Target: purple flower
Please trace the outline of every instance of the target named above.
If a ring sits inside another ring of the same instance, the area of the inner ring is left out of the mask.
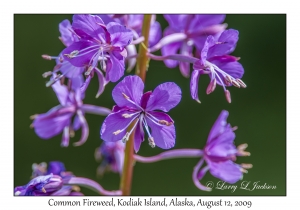
[[[102,159],[102,164],[98,167],[97,172],[98,175],[102,176],[105,172],[110,170],[116,173],[122,174],[123,167],[124,161],[124,155],[125,145],[122,141],[112,142],[106,142],[104,141],[99,148],[97,148],[95,153],[95,157],[98,161]]]
[[[112,15],[103,14],[99,15],[105,24],[107,24],[110,22],[117,22],[123,25],[132,30],[134,38],[136,39],[141,36],[144,15],[142,14],[134,14],[116,15]],[[161,39],[162,33],[160,23],[156,21],[156,15],[152,15],[151,26],[150,24],[149,41],[149,45],[150,47],[154,45]]]
[[[247,169],[252,168],[252,164],[238,164],[234,162],[236,160],[236,156],[250,156],[249,152],[243,151],[247,148],[247,144],[243,144],[237,147],[234,145],[235,133],[233,132],[236,128],[227,123],[228,111],[223,110],[214,124],[209,134],[206,145],[203,151],[203,157],[194,168],[193,179],[194,182],[197,187],[202,190],[212,190],[204,186],[198,181],[202,179],[208,170],[213,176],[222,180],[228,183],[233,184],[243,178],[243,172],[247,174]],[[200,169],[204,161],[208,164],[200,170]]]
[[[31,180],[27,185],[21,186],[16,187],[14,191],[15,195],[26,196],[37,196],[50,195],[55,192],[61,189],[63,185],[63,182],[61,177],[56,175],[51,174],[43,176],[39,176]]]
[[[235,49],[238,38],[238,31],[236,30],[230,29],[223,32],[217,40],[212,36],[207,37],[206,41],[203,48],[201,52],[201,56],[200,60],[196,61],[193,66],[194,70],[192,74],[190,85],[191,94],[192,98],[199,102],[198,93],[198,84],[199,78],[201,74],[209,74],[211,80],[207,88],[206,93],[209,94],[215,90],[216,84],[223,86],[225,93],[226,98],[229,103],[231,103],[230,93],[225,87],[233,85],[240,88],[241,87],[245,88],[246,86],[244,82],[240,78],[244,75],[244,70],[241,64],[238,62],[239,58],[232,56],[228,55]]]
[[[121,82],[117,84],[112,93],[113,98],[117,105],[113,109],[113,113],[109,114],[102,125],[100,134],[102,139],[105,141],[115,142],[119,140],[126,142],[133,131],[136,128],[134,136],[134,148],[136,152],[139,150],[141,143],[144,139],[144,127],[148,136],[149,144],[153,147],[156,145],[163,149],[168,149],[173,147],[175,143],[175,129],[174,122],[169,115],[164,113],[175,107],[181,101],[181,89],[174,83],[170,82],[164,83],[156,87],[153,92],[149,91],[143,94],[144,84],[140,77],[136,76],[126,76]],[[131,123],[133,126],[129,132],[127,129]],[[158,112],[154,110],[160,110],[164,112]]]
[[[62,53],[65,59],[69,61],[73,65],[77,67],[82,67],[86,66],[88,69],[87,74],[95,68],[97,67],[99,60],[101,65],[102,70],[106,71],[106,80],[114,82],[118,81],[123,76],[125,68],[124,59],[127,55],[126,46],[130,44],[133,36],[131,30],[128,29],[120,24],[115,22],[111,22],[105,26],[103,21],[99,16],[89,15],[74,15],[73,18],[72,28],[76,34],[80,37],[80,40],[67,47]]]
[[[164,46],[161,51],[163,56],[166,56],[172,54],[176,54],[179,50],[182,55],[192,56],[193,52],[193,46],[196,45],[197,49],[200,50],[202,49],[207,36],[210,35],[216,35],[224,30],[228,26],[225,24],[220,24],[225,20],[225,15],[179,15],[171,14],[169,15],[164,15],[165,19],[168,21],[169,25],[164,31],[165,41],[166,42],[168,38],[171,43]],[[190,67],[189,63],[184,62],[180,62],[179,65],[180,70],[183,76],[189,77],[190,73]],[[173,68],[178,65],[178,61],[170,60],[165,60],[166,67]],[[180,40],[176,41],[176,35],[181,34],[186,35]]]
[[[73,145],[79,146],[83,144],[87,139],[89,131],[87,123],[83,113],[90,113],[107,116],[110,112],[110,110],[106,108],[87,104],[83,104],[82,101],[84,94],[80,91],[79,87],[81,87],[82,83],[79,78],[72,80],[72,84],[69,88],[59,82],[55,82],[52,87],[58,98],[60,105],[54,107],[44,114],[35,115],[32,117],[34,120],[32,125],[36,133],[40,138],[45,139],[49,139],[58,134],[63,132],[62,141],[61,146],[66,147],[69,145],[69,137],[74,135],[74,130],[79,130],[77,129],[82,128],[81,139]],[[73,124],[72,121],[73,116],[74,117]],[[55,77],[55,74],[52,75]]]

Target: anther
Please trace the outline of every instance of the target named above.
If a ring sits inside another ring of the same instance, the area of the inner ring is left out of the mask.
[[[237,83],[238,82],[242,88],[246,88],[247,87],[245,83],[240,79],[236,79]]]
[[[32,124],[31,123],[29,127],[31,128],[34,128],[34,125]]]
[[[129,99],[131,99],[124,93],[122,93],[123,97],[128,100]]]
[[[227,103],[231,103],[231,96],[229,91],[227,90],[225,90],[225,94],[226,100],[229,102]]]
[[[70,54],[63,54],[66,56],[71,59],[75,57],[79,54],[79,51],[77,50],[72,51]]]
[[[232,80],[232,84],[236,87],[240,88],[240,85],[236,80]]]
[[[214,78],[209,84],[206,90],[206,93],[209,94],[213,92],[215,90],[216,86],[216,79]]]
[[[46,193],[46,191],[44,187],[42,189],[43,194],[44,193]]]
[[[129,140],[129,135],[131,135],[127,132],[123,138],[122,137],[122,142],[125,143]]]
[[[42,75],[43,78],[47,78],[47,77],[52,75],[52,71],[47,71],[49,72],[44,72]]]
[[[241,156],[250,156],[251,155],[250,152],[245,151],[245,149],[249,146],[246,144],[242,144],[238,146],[237,149],[238,150],[237,154]]]
[[[235,125],[233,128],[232,126],[232,131],[234,131],[238,129],[237,125],[236,127]]]
[[[245,169],[249,169],[253,168],[253,165],[251,164],[241,163],[243,164],[240,164],[241,167]]]
[[[93,66],[89,66],[86,72],[85,71],[85,75],[88,75],[86,76],[90,75],[91,71],[93,70]]]
[[[126,114],[122,114],[122,117],[127,118],[129,118],[133,116],[133,114],[128,114],[124,113]]]
[[[173,124],[173,122],[169,122],[165,120],[159,120],[158,123],[160,124],[169,126]]]
[[[225,78],[231,85],[232,81],[231,76],[230,78],[227,74],[225,77]]]
[[[155,146],[154,138],[153,137],[150,137],[148,138],[149,144],[153,149]]]
[[[77,191],[75,192],[79,192],[80,191],[80,187],[78,186],[72,186],[72,190]]]
[[[48,55],[42,55],[42,58],[46,60],[52,60],[52,57]]]
[[[244,173],[248,173],[248,171],[246,169],[242,168],[240,168],[240,171]]]
[[[29,118],[32,120],[33,120],[39,115],[37,114],[33,114],[35,115],[31,115]]]
[[[115,135],[119,135],[117,134],[121,133],[121,130],[118,130],[112,133]]]

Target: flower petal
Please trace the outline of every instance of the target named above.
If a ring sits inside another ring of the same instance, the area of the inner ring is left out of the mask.
[[[190,63],[186,62],[180,62],[179,64],[179,68],[182,75],[187,78],[190,76]],[[183,42],[183,45],[182,45],[180,54],[183,55],[192,56],[192,47],[187,45],[187,43],[185,42]]]
[[[141,121],[137,124],[134,136],[134,149],[136,153],[139,151],[141,143],[144,141],[144,132],[142,124],[142,121],[140,120]]]
[[[79,38],[70,31],[72,28],[72,27],[69,20],[65,19],[67,20],[63,20],[59,25],[59,29],[61,36],[60,38],[64,45],[67,47],[74,43],[74,42],[79,40]]]
[[[206,15],[195,15],[193,19],[191,21],[188,29],[190,33],[194,33],[198,31],[200,31],[205,28],[209,26],[210,26],[222,23],[224,20],[226,16],[227,15],[221,15],[212,14],[208,15],[204,14]]]
[[[125,136],[127,129],[126,131],[127,128],[130,124],[138,115],[135,116],[130,118],[126,118],[121,115],[125,114],[129,114],[133,113],[127,110],[120,110],[120,111],[113,113],[109,114],[104,121],[102,125],[100,133],[101,137],[104,141],[114,141],[123,140],[121,139]],[[113,133],[118,132],[115,134]]]
[[[71,122],[71,118],[73,114],[74,113],[65,113],[57,116],[51,117],[47,117],[55,113],[58,110],[53,109],[47,112],[48,113],[38,115],[33,122],[34,129],[36,134],[41,138],[44,139],[48,139],[54,136],[55,136],[63,131],[64,127],[68,126]]]
[[[204,67],[205,65],[208,53],[209,50],[212,45],[213,47],[213,45],[215,41],[213,36],[208,36],[205,43],[204,44],[203,48],[201,52],[201,57],[200,59],[202,63],[201,63]]]
[[[171,28],[177,32],[179,32],[185,29],[191,16],[192,15],[176,14],[166,14],[168,15],[164,15],[164,17],[168,22]]]
[[[151,134],[154,139],[155,144],[159,147],[163,149],[169,149],[173,147],[174,147],[175,143],[176,134],[175,131],[175,127],[173,124],[168,126],[166,125],[161,125],[154,122],[148,117],[146,117],[146,120],[148,125],[151,129]],[[160,119],[166,119],[170,118],[167,114],[161,113],[159,113],[160,117]],[[156,113],[157,115],[159,114],[157,113]]]
[[[166,45],[165,45],[161,48],[161,52],[163,56],[171,55],[172,54],[176,54],[178,50],[179,50],[182,44],[182,42],[173,42],[173,43]],[[168,60],[164,60],[165,65],[169,68],[174,68],[178,65],[178,61],[174,60],[166,59]],[[164,36],[166,36],[170,34],[172,34],[175,32],[169,27],[167,27],[164,31]]]
[[[121,107],[127,106],[130,107],[135,107],[139,109],[139,108],[132,103],[125,99],[123,95],[124,94],[129,97],[129,99],[139,106],[141,99],[141,98],[143,94],[144,84],[140,77],[136,76],[126,76],[123,80],[116,85],[112,92],[112,96],[117,105]]]
[[[155,45],[161,38],[162,36],[162,32],[161,27],[159,22],[155,21],[152,25],[151,23],[149,35],[149,47],[151,47]]]
[[[52,86],[52,88],[56,94],[57,97],[59,101],[62,106],[65,106],[67,102],[69,94],[69,92],[66,86],[61,84],[60,81],[55,82]],[[52,78],[53,79],[54,79],[56,74],[54,74]]]
[[[125,47],[130,44],[133,38],[133,35],[131,30],[120,24],[115,22],[111,22],[107,25],[107,29],[110,34],[111,42],[112,45],[118,47]]]
[[[91,59],[95,60],[95,58],[98,62],[98,57],[93,58],[94,55],[98,54],[99,51],[97,50],[99,49],[96,44],[89,41],[87,41],[81,40],[83,41],[76,42],[71,45],[62,51],[62,54],[65,60],[70,62],[73,65],[77,67],[82,67],[90,64]],[[73,56],[70,55],[74,54],[78,53],[77,55]],[[89,48],[86,50],[84,49]]]
[[[109,115],[111,112],[111,110],[107,108],[93,105],[85,104],[84,103],[81,107],[84,112],[94,114],[105,116]]]
[[[216,44],[209,49],[208,53],[208,57],[210,58],[216,56],[220,56],[224,55],[229,54],[234,51],[235,48],[239,37],[238,38],[239,33],[238,31],[233,29],[228,29],[230,30],[225,30],[220,36],[218,40],[221,44]]]
[[[244,73],[244,69],[242,65],[238,62],[236,61],[235,57],[226,55],[227,56],[222,56],[214,57],[211,59],[209,59],[209,61],[217,66],[223,71],[230,75],[231,76],[236,79],[238,78],[242,78],[242,77]],[[223,75],[224,74],[218,73],[219,75],[222,79],[223,80],[225,79]],[[220,85],[221,85],[219,81],[217,79],[217,83]]]
[[[210,168],[210,172],[213,176],[222,180],[230,184],[233,184],[240,180],[243,176],[239,165],[229,160],[221,162],[215,162],[209,161],[207,162]]]
[[[104,24],[104,23],[100,17],[96,15],[90,15],[86,14],[88,15],[73,15],[73,20],[72,27],[76,33],[77,34],[82,38],[91,40],[93,39],[97,39],[101,41],[101,42],[105,42],[105,36],[104,31],[101,26],[98,25],[98,23],[100,24]]]
[[[113,82],[117,82],[124,74],[125,68],[125,61],[123,57],[122,57],[120,61],[116,56],[120,55],[119,52],[113,52],[115,53],[111,53],[110,56],[109,60],[111,61],[111,66],[108,70],[107,68],[107,74],[109,74],[109,80]]]
[[[224,133],[228,126],[227,119],[229,115],[229,112],[225,110],[222,110],[220,114],[215,122],[212,127],[208,136],[208,138],[207,143],[211,142],[213,139],[217,138],[220,134]]]
[[[192,73],[190,83],[190,91],[192,99],[196,100],[199,104],[200,102],[198,95],[198,86],[200,75],[200,71],[198,70],[194,70]]]
[[[173,108],[180,102],[181,98],[181,90],[179,86],[172,82],[167,82],[162,84],[161,84],[155,88],[150,97],[147,104],[147,108],[146,108],[148,111],[153,110],[161,110],[165,112],[167,112],[171,109]]]

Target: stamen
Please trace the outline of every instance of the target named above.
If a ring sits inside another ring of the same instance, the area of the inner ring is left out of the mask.
[[[240,168],[240,171],[244,173],[248,173],[248,171],[246,169],[242,168]]]
[[[32,120],[33,120],[39,115],[37,114],[33,114],[35,115],[31,115],[29,118]]]
[[[245,83],[240,79],[236,79],[237,83],[238,82],[242,88],[246,88],[247,87]]]
[[[225,94],[226,100],[229,102],[227,103],[231,103],[231,96],[229,91],[227,90],[225,90]]]
[[[73,129],[71,127],[69,131],[69,135],[72,139],[75,135],[75,133]]]
[[[173,125],[173,122],[169,122],[165,120],[159,120],[158,123],[163,125],[167,125],[168,126]]]
[[[16,192],[15,193],[16,197],[17,196],[21,194],[21,193],[22,192],[18,191]]]
[[[66,56],[71,59],[75,57],[79,54],[79,51],[77,50],[72,51],[70,54],[63,54]]]
[[[117,135],[123,131],[120,130],[118,130],[112,133],[115,135]]]
[[[125,143],[129,140],[129,133],[128,131],[122,139],[122,142]]]
[[[30,128],[34,128],[33,122],[32,124],[30,124],[29,128],[30,126]]]
[[[131,99],[124,93],[122,93],[123,97],[127,100]]]
[[[131,114],[124,113],[126,114],[122,114],[122,117],[126,118],[130,118],[135,115],[140,113],[141,112],[136,112]]]
[[[231,76],[230,78],[227,74],[225,77],[226,81],[230,83],[231,85],[232,81]]]
[[[234,131],[238,129],[237,125],[236,127],[235,125],[233,128],[232,126],[232,131]]]
[[[245,169],[249,169],[253,168],[253,165],[251,164],[241,163],[243,164],[240,164],[241,167]]]
[[[50,87],[51,86],[56,82],[61,79],[64,75],[57,75],[57,77],[53,80],[51,80],[46,83],[46,87]]]
[[[154,140],[154,138],[153,137],[149,137],[149,139],[148,137],[149,145],[153,148],[156,146]]]
[[[47,71],[49,72],[44,72],[42,75],[43,78],[47,78],[47,77],[52,75],[52,71]]]
[[[91,71],[92,73],[93,67],[94,66],[89,66],[86,72],[85,73],[86,76],[90,75]]]
[[[72,189],[73,190],[77,192],[81,191],[80,190],[80,187],[78,186],[74,186],[73,184]]]
[[[235,80],[232,80],[232,84],[236,87],[240,88],[240,87],[239,83]]]
[[[249,146],[246,144],[242,144],[238,146],[237,149],[238,150],[237,154],[241,156],[250,156],[251,154],[252,153],[248,152],[244,150]]]
[[[42,58],[46,60],[49,60],[56,59],[59,57],[55,56],[50,56],[45,54],[41,56],[43,57]]]
[[[44,187],[41,189],[43,193],[46,193],[46,191]]]
[[[213,92],[215,90],[216,86],[216,79],[214,78],[209,84],[206,90],[206,93],[209,94]]]

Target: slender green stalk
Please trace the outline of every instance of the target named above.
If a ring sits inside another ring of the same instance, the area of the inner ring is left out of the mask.
[[[135,131],[133,131],[129,138],[129,139],[126,144],[125,152],[125,156],[123,169],[120,186],[122,193],[122,195],[126,196],[130,195],[131,189],[133,172],[134,158],[133,153],[134,155],[134,137]],[[148,46],[149,33],[151,20],[151,15],[144,15],[143,26],[142,31],[142,35],[145,38],[144,42],[139,45],[139,48],[136,69],[136,75],[140,76],[144,83],[145,83],[146,73],[148,66],[148,59],[146,46]],[[135,122],[133,122],[129,127],[129,129],[131,129]]]

